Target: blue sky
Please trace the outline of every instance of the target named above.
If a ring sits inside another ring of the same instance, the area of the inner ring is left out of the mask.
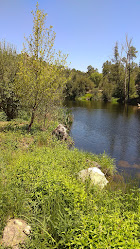
[[[107,60],[111,60],[113,55],[113,51],[116,41],[118,41],[120,47],[125,41],[125,36],[127,33],[129,38],[133,38],[132,44],[139,51],[138,56],[135,62],[139,63],[140,57],[140,0],[39,0],[39,8],[44,10],[48,15],[46,24],[47,26],[52,25],[56,35],[55,45],[56,49],[60,49],[64,53],[69,54],[68,59],[68,64],[71,63],[69,67],[86,72],[88,64],[96,68],[101,72],[103,63]],[[8,42],[14,44],[19,52],[21,51],[24,40],[24,36],[28,37],[32,33],[33,17],[30,11],[35,10],[37,0],[0,0],[0,42],[3,38]]]

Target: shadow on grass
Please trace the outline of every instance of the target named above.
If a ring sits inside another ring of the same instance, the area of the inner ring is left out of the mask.
[[[14,132],[18,132],[22,134],[26,134],[30,132],[28,132],[28,128],[29,124],[27,122],[11,121],[7,121],[3,122],[0,122],[0,131],[2,132],[6,132],[10,131]],[[43,130],[41,128],[39,125],[34,125],[31,130],[30,133],[32,135]]]

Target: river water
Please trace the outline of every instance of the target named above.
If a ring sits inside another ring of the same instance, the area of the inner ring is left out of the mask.
[[[71,135],[75,143],[75,147],[82,150],[87,151],[97,154],[106,152],[107,154],[115,159],[118,171],[132,176],[138,176],[140,179],[140,110],[135,106],[131,106],[119,104],[106,103],[102,102],[95,102],[89,101],[83,102],[81,101],[67,102],[67,106],[71,109],[74,116],[74,121],[71,130]]]

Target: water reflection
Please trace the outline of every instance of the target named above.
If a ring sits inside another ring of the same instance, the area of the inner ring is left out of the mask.
[[[134,165],[140,165],[140,109],[134,106],[130,106],[126,105],[87,101],[85,102],[76,101],[74,102],[68,102],[67,106],[72,109],[74,116],[74,122],[71,130],[71,134],[75,142],[75,146],[81,149],[89,151],[97,154],[105,152],[116,159],[116,162],[118,166],[118,169],[124,169],[122,170],[132,171],[129,173],[133,174],[133,171],[138,172],[140,169],[139,167],[134,167]],[[121,163],[120,165],[119,161],[124,161],[128,163],[130,167],[126,167]]]

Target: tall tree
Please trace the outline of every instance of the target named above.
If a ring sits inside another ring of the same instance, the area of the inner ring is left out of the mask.
[[[114,57],[112,61],[116,63],[114,64],[119,64],[120,60],[119,50],[118,43],[117,41],[114,48]]]
[[[17,80],[15,86],[17,94],[22,104],[28,108],[31,112],[31,118],[30,123],[28,129],[30,131],[35,118],[36,111],[40,108],[46,107],[48,102],[52,101],[52,102],[59,98],[63,91],[65,83],[65,77],[63,73],[65,68],[66,62],[66,56],[59,52],[57,54],[53,48],[56,34],[52,29],[53,27],[46,28],[46,18],[47,14],[40,10],[37,2],[35,13],[32,12],[33,16],[33,32],[26,41],[26,44],[24,44],[24,48],[21,55],[19,65],[19,70]]]
[[[136,59],[136,56],[137,52],[135,47],[133,46],[132,45],[132,37],[129,41],[127,34],[126,36],[125,46],[124,44],[123,49],[125,53],[125,57],[123,57],[123,61],[125,64],[125,78],[124,82],[125,96],[125,101],[128,100],[129,102],[129,97],[130,85],[130,81],[131,65],[131,60],[132,62],[135,57]],[[128,78],[128,86],[127,83],[127,76]],[[129,71],[129,76],[128,74]]]
[[[114,90],[114,83],[112,71],[113,66],[111,62],[112,61],[108,61],[108,59],[104,64],[103,62],[102,71],[103,76],[100,86],[102,90],[103,98],[106,101],[110,100],[113,94]]]
[[[121,56],[119,52],[119,48],[118,43],[117,41],[114,48],[114,56],[112,60],[112,61],[114,64],[112,66],[112,70],[114,85],[115,85],[114,92],[114,96],[118,98],[122,101],[124,100],[124,84],[123,80],[124,74],[124,68],[122,64],[121,63]]]

